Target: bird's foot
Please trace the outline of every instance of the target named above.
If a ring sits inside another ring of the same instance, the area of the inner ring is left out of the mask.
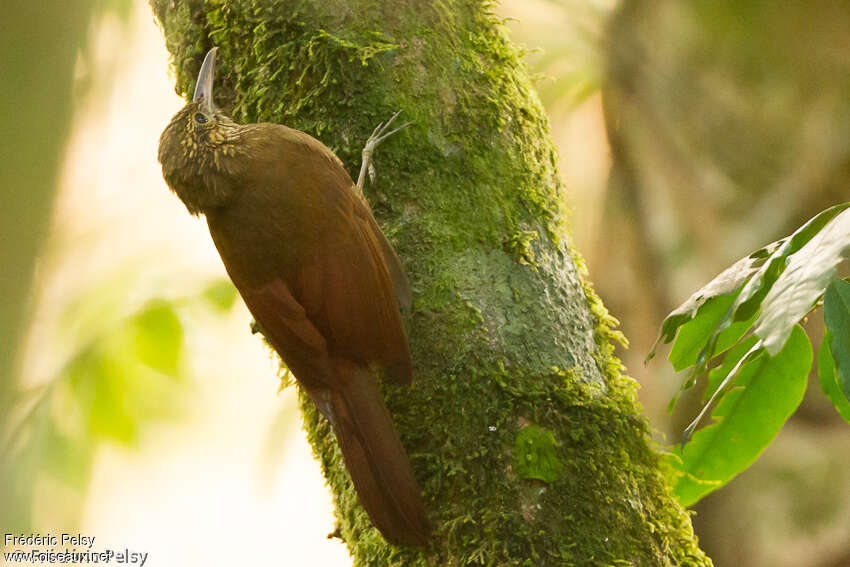
[[[372,162],[372,157],[375,149],[382,141],[412,124],[408,122],[388,132],[387,131],[396,118],[401,114],[402,110],[398,110],[389,120],[384,123],[380,123],[373,131],[366,143],[362,152],[362,161],[361,168],[356,186],[362,194],[367,170],[371,181],[374,184],[375,172]]]

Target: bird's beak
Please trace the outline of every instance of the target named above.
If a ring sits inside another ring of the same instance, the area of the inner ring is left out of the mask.
[[[216,52],[218,48],[213,46],[206,55],[201,67],[197,80],[193,100],[200,103],[203,110],[210,113],[214,110],[212,94],[214,77]]]

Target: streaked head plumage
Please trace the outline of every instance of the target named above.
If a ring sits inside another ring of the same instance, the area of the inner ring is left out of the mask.
[[[228,159],[238,157],[238,143],[242,128],[216,107],[213,101],[213,87],[217,47],[213,47],[207,54],[199,72],[193,99],[174,115],[160,137],[158,155],[166,182],[193,214],[198,214],[213,206],[219,206],[229,198],[233,189],[229,180],[237,168],[236,163],[226,163]]]

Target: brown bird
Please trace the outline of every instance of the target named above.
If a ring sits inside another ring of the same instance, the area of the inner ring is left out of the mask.
[[[410,305],[410,288],[400,261],[374,219],[362,194],[362,183],[373,146],[394,132],[384,133],[389,123],[378,127],[366,146],[359,184],[355,185],[334,152],[305,133],[278,124],[266,123],[238,125],[214,106],[212,95],[216,48],[212,48],[202,64],[193,99],[173,117],[160,139],[158,156],[166,182],[193,215],[204,214],[213,239],[229,275],[267,339],[333,427],[359,498],[374,524],[391,544],[426,544],[430,530],[409,460],[378,388],[377,374],[399,384],[411,383],[411,361],[399,309]]]

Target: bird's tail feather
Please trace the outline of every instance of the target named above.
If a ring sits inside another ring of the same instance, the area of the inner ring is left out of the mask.
[[[420,489],[416,481],[407,455],[379,390],[376,377],[368,368],[345,361],[337,364],[341,388],[335,388],[331,394],[334,428],[350,475],[361,502],[374,524],[389,542],[396,544],[423,545],[429,540],[430,529],[421,500]]]

